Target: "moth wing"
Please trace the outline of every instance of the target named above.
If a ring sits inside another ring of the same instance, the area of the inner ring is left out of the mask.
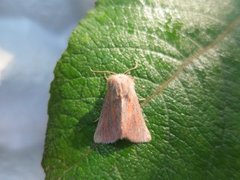
[[[99,120],[94,136],[94,142],[97,143],[112,143],[119,139],[121,134],[120,127],[120,117],[121,109],[119,99],[117,99],[110,93],[112,92],[107,92],[104,102],[104,103]]]
[[[139,103],[136,93],[134,92],[132,95],[127,98],[124,99],[124,103],[122,111],[123,116],[122,125],[122,138],[126,138],[133,142],[138,143],[151,141],[151,135],[146,125],[143,117],[142,110]]]

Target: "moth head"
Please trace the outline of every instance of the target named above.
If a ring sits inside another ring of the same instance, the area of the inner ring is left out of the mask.
[[[115,96],[120,98],[123,97],[128,96],[129,92],[129,91],[134,90],[134,81],[133,77],[130,76],[125,74],[113,74],[115,75],[111,75],[107,80],[108,84],[108,90],[110,90]]]

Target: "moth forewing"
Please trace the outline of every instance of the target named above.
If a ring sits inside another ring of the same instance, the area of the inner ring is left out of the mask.
[[[120,139],[126,138],[132,142],[137,143],[148,142],[151,140],[151,136],[143,118],[142,111],[135,91],[133,78],[131,76],[123,74],[116,74],[110,76],[107,81],[108,86],[107,93],[105,98],[104,103],[96,130],[94,136],[94,141],[97,143],[112,143]]]

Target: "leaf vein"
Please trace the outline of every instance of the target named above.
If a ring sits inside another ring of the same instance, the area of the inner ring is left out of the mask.
[[[217,38],[208,45],[202,48],[200,48],[192,55],[186,58],[182,63],[177,69],[175,73],[165,81],[157,87],[151,95],[147,97],[143,103],[142,102],[142,106],[144,106],[147,104],[159,94],[161,94],[170,84],[172,82],[177,79],[180,75],[185,69],[187,67],[193,63],[195,59],[199,59],[199,57],[203,55],[210,50],[214,48],[225,39],[225,37],[232,33],[240,23],[240,16],[239,16],[229,24],[222,33],[217,36]]]

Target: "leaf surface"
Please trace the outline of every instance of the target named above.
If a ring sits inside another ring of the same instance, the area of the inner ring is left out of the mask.
[[[55,77],[51,85],[49,105],[49,119],[42,165],[46,173],[46,179],[211,179],[240,179],[240,173],[240,39],[240,4],[239,0],[212,1],[200,0],[183,1],[155,0],[99,0],[95,7],[78,25],[71,35],[68,46],[55,68]],[[134,144],[124,140],[108,145],[94,144],[93,138],[106,90],[106,81],[102,73],[94,73],[89,69],[104,71],[110,71],[121,73],[134,66],[136,61],[140,66],[130,74],[135,78],[137,97],[146,99],[141,104],[147,125],[152,135],[152,142],[144,144]]]

